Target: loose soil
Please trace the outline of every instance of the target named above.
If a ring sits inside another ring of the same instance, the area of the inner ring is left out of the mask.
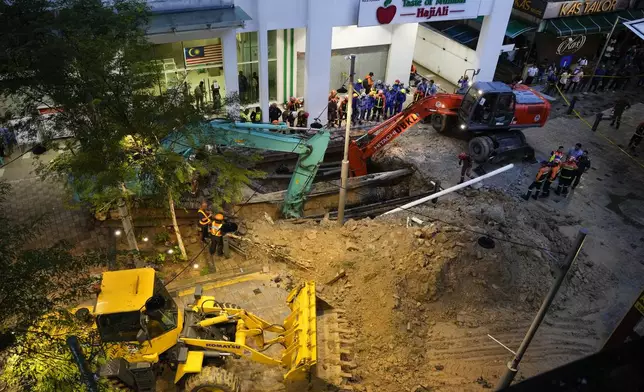
[[[314,279],[317,283],[319,297],[344,310],[356,337],[353,359],[357,364],[352,380],[357,390],[407,391],[419,385],[446,391],[479,390],[487,385],[493,385],[512,355],[486,335],[492,336],[515,349],[558,270],[558,262],[564,258],[558,251],[570,248],[570,241],[557,230],[570,217],[536,217],[515,207],[514,200],[494,191],[484,190],[417,211],[424,224],[407,227],[406,215],[374,220],[349,221],[341,228],[327,220],[297,224],[259,220],[248,224],[249,250],[252,258],[262,263],[285,262],[282,280]],[[591,330],[577,325],[573,312],[549,315],[523,362],[519,378],[530,376],[594,351],[597,338]],[[531,245],[531,247],[496,240],[494,249],[481,248],[477,242],[483,233]],[[325,284],[343,269],[347,276],[331,284]],[[563,309],[566,288],[553,308]],[[583,263],[586,256],[582,254],[577,263]]]

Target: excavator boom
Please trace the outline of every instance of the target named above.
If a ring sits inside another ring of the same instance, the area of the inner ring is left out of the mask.
[[[397,114],[383,123],[370,130],[367,135],[370,139],[368,143],[364,147],[360,147],[357,141],[350,141],[349,158],[350,171],[352,176],[361,176],[367,174],[367,160],[389,143],[413,126],[426,117],[434,113],[441,112],[456,104],[452,101],[459,100],[451,94],[439,94],[424,98],[410,104],[401,113]]]
[[[221,120],[212,120],[200,129],[190,141],[186,139],[176,140],[169,136],[164,143],[167,148],[182,155],[186,158],[193,154],[193,146],[198,147],[204,144],[211,143],[219,145],[232,146],[300,154],[285,197],[282,209],[282,213],[285,218],[297,218],[301,216],[304,204],[320,165],[323,160],[330,138],[330,134],[328,130],[321,129],[313,136],[307,139],[298,136],[286,135],[270,131],[282,131],[290,129],[283,123],[277,125],[244,123]]]

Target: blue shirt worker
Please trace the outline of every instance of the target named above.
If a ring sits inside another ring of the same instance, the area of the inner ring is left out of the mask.
[[[406,100],[406,89],[402,89],[396,94],[395,101],[396,99],[395,104],[396,104],[395,108],[395,112],[396,114],[401,112],[403,107],[403,105]]]

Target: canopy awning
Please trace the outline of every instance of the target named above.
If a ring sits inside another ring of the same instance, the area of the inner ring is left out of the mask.
[[[525,22],[511,17],[508,23],[505,34],[508,37],[513,39],[522,34],[527,32],[536,30],[537,26],[529,24]],[[484,16],[480,16],[475,20],[479,23],[483,23]]]
[[[249,15],[238,6],[202,10],[184,11],[176,11],[160,13],[153,13],[150,18],[146,32],[147,35],[154,35],[216,29],[238,27],[242,27],[246,21],[251,19]]]
[[[644,10],[640,9],[632,9],[613,13],[562,18],[548,20],[546,30],[558,36],[569,36],[583,34],[589,34],[607,32],[611,30],[615,21],[618,16],[628,20],[634,20],[644,17]],[[618,24],[618,28],[622,28],[622,24]]]

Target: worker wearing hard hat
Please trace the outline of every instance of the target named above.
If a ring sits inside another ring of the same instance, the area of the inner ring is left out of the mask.
[[[406,93],[406,89],[402,88],[397,93],[395,99],[395,112],[396,114],[401,112],[404,104],[407,98]]]
[[[210,232],[211,242],[209,251],[211,256],[215,254],[215,251],[219,256],[223,255],[223,232],[222,227],[224,223],[224,218],[223,214],[219,213],[214,216],[214,218],[211,223],[210,228]]]
[[[354,83],[354,91],[358,93],[361,93],[364,89],[363,83],[362,79],[358,79],[357,82]]]
[[[198,224],[200,228],[201,232],[201,240],[205,243],[208,237],[209,229],[211,222],[212,213],[209,211],[207,202],[203,201],[198,212],[198,217],[199,219]]]
[[[546,161],[542,161],[541,166],[533,182],[529,187],[527,193],[523,196],[522,196],[524,200],[528,201],[532,193],[532,189],[536,189],[535,194],[531,197],[536,200],[537,200],[542,187],[551,173],[551,168],[552,164]]]

